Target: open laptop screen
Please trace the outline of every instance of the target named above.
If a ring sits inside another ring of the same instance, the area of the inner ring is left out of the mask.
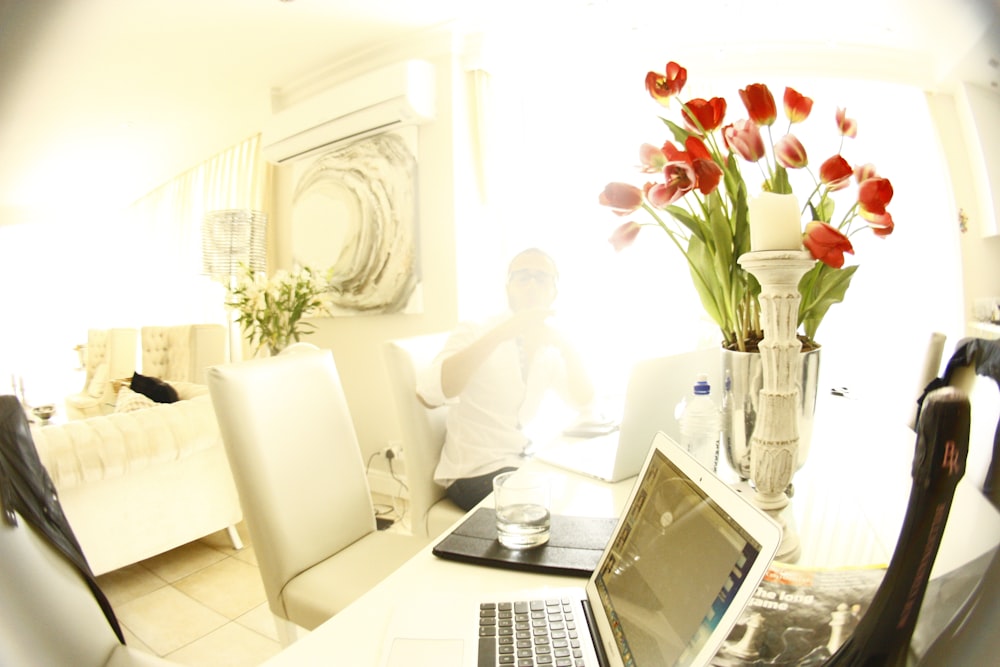
[[[761,546],[659,450],[655,450],[615,540],[593,580],[625,665],[688,665],[695,658],[728,608],[761,551]]]

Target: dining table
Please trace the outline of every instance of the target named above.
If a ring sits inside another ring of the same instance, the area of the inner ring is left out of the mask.
[[[892,556],[907,507],[912,482],[911,471],[916,437],[902,419],[889,419],[877,405],[854,397],[829,395],[818,397],[809,456],[793,478],[789,505],[782,511],[781,520],[797,533],[800,545],[793,566],[801,568],[829,568],[886,567]],[[584,578],[479,565],[439,558],[431,552],[435,544],[449,534],[447,530],[385,579],[333,617],[264,663],[268,667],[297,667],[314,664],[378,666],[392,615],[399,602],[433,594],[480,592],[487,595],[508,591],[583,586]],[[925,648],[978,581],[1000,543],[1000,513],[966,477],[958,485],[930,577],[931,583],[954,581],[954,585],[929,587],[923,610],[934,619],[924,622],[922,610],[911,646],[918,653]],[[579,517],[619,517],[637,477],[611,484],[529,458],[524,465],[548,473],[552,487],[551,513]],[[722,455],[718,474],[735,485],[747,484],[732,472]],[[492,506],[489,496],[480,505]]]

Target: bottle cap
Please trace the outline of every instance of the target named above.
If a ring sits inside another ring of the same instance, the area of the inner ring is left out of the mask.
[[[706,395],[710,394],[710,387],[707,374],[699,374],[694,385],[694,395]]]

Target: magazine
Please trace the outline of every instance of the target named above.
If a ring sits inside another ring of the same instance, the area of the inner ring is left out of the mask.
[[[774,666],[809,666],[822,664],[851,634],[873,598],[886,572],[886,566],[839,569],[804,568],[782,564],[773,564],[737,623],[711,663],[715,667]]]

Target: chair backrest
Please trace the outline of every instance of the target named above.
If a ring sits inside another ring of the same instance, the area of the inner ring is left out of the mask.
[[[445,495],[445,489],[434,482],[433,476],[445,438],[447,407],[430,408],[424,405],[416,393],[416,378],[426,369],[443,346],[448,334],[443,333],[386,341],[382,349],[401,430],[406,468],[412,531],[418,537],[430,537],[428,521],[430,509]]]
[[[281,596],[282,588],[292,578],[376,529],[374,510],[359,444],[331,351],[305,351],[213,367],[208,370],[208,386],[272,613],[287,619]]]
[[[89,329],[88,333],[85,390],[90,383],[99,367],[103,365],[107,367],[107,379],[112,380],[130,377],[136,368],[137,330],[129,328],[114,328],[110,329]]]
[[[206,382],[205,373],[208,367],[226,362],[226,328],[219,324],[192,324],[168,326],[146,326],[141,329],[142,374],[170,381],[181,381],[202,384]]]
[[[106,665],[113,659],[117,665],[133,664],[132,654],[116,635],[117,622],[112,609],[94,579],[64,513],[54,486],[38,456],[22,406],[13,396],[0,396],[0,568],[0,665]],[[151,657],[145,664],[165,664]]]
[[[0,606],[0,665],[73,665],[90,666],[105,665],[119,643],[94,597],[80,573],[18,514],[16,527],[0,520],[0,596],[4,602]]]

